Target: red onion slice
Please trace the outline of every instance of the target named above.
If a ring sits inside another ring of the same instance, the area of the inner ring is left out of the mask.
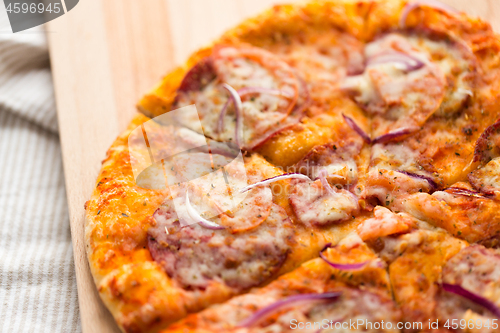
[[[443,290],[463,297],[483,307],[489,311],[494,315],[500,319],[500,308],[496,304],[489,300],[481,296],[464,289],[461,285],[443,283],[442,286]]]
[[[186,190],[186,208],[188,215],[194,222],[194,223],[198,223],[202,226],[208,229],[214,230],[218,230],[226,228],[225,227],[218,224],[210,221],[202,217],[201,216],[192,206],[189,199],[188,193]]]
[[[374,139],[372,141],[373,144],[381,143],[385,143],[398,140],[403,138],[417,131],[419,129],[416,127],[410,127],[408,128],[404,128],[398,129],[388,133],[381,135]]]
[[[331,243],[329,243],[319,252],[319,256],[329,265],[334,268],[341,270],[357,270],[362,268],[367,264],[371,261],[360,262],[362,263],[346,264],[336,263],[332,262],[325,257],[323,253],[325,251],[329,248],[331,247]]]
[[[436,0],[418,0],[418,1],[407,3],[402,12],[399,22],[399,26],[402,28],[406,28],[406,21],[409,14],[411,12],[416,8],[424,6],[433,8],[444,12],[450,14],[458,14],[459,12],[454,8],[448,5]]]
[[[328,181],[326,178],[328,174],[326,169],[321,169],[318,174],[318,178],[320,179],[322,185],[326,190],[329,194],[333,195],[337,194],[336,193],[333,189],[328,182]]]
[[[461,188],[455,187],[451,187],[444,190],[444,191],[454,195],[458,195],[470,197],[484,198],[488,198],[486,197],[480,193],[472,190]]]
[[[219,115],[218,123],[217,128],[218,133],[222,133],[224,130],[224,120],[230,101],[232,101],[232,99],[230,97],[223,106]]]
[[[431,187],[431,190],[435,190],[439,187],[438,186],[435,181],[431,178],[430,177],[419,174],[414,173],[402,170],[397,170],[395,171],[406,175],[410,177],[427,181]]]
[[[342,292],[326,292],[328,293],[314,294],[303,294],[292,296],[276,302],[261,309],[256,312],[245,319],[238,323],[237,327],[251,327],[257,324],[271,315],[277,312],[283,308],[299,305],[303,303],[308,303],[314,301],[335,301],[341,296]]]
[[[311,180],[308,176],[301,174],[295,173],[291,173],[289,174],[285,174],[277,176],[249,185],[245,187],[240,190],[240,194],[248,191],[258,186],[261,186],[269,184],[273,182],[282,180],[287,179],[294,178],[298,179],[311,181]]]
[[[347,124],[359,135],[360,135],[363,140],[368,144],[370,144],[372,141],[368,134],[355,123],[353,119],[349,117],[344,114],[342,114],[343,117]]]
[[[241,140],[243,139],[242,126],[242,102],[240,97],[237,91],[232,87],[224,82],[223,87],[230,93],[230,98],[234,104],[236,121],[235,132],[235,142],[237,146],[241,148]],[[225,105],[221,111],[219,118],[219,129],[223,128],[223,120],[225,113],[227,109],[227,105]]]
[[[290,99],[294,97],[294,95],[278,89],[265,88],[261,87],[247,87],[240,89],[236,92],[242,97],[246,95],[253,94],[266,94],[278,96],[288,98]]]
[[[381,53],[377,55],[370,57],[368,60],[367,66],[389,63],[399,64],[403,66],[403,70],[406,72],[410,72],[422,68],[425,64],[424,62],[417,58],[411,55],[404,53],[394,51],[396,52],[391,52]]]

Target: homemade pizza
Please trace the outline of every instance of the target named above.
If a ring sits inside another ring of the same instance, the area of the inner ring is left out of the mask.
[[[333,1],[327,0],[289,5],[279,5],[225,33],[221,38],[192,55],[185,64],[164,77],[160,85],[138,103],[140,113],[108,150],[91,199],[86,204],[86,247],[91,270],[100,295],[123,332],[307,332],[350,331],[385,332],[500,332],[500,160],[500,39],[486,23],[433,0],[409,2],[402,0]]]

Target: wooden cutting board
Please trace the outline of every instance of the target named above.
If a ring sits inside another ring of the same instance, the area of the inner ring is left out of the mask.
[[[162,76],[179,64],[193,51],[214,39],[226,29],[276,3],[294,1],[266,0],[84,0],[64,16],[48,23],[47,28],[58,111],[58,115],[71,227],[82,327],[84,333],[101,332],[119,332],[114,320],[101,302],[91,276],[84,247],[84,203],[90,197],[103,158],[107,149],[120,132],[125,128],[136,111],[135,104],[141,96],[159,82]],[[496,31],[500,31],[500,0],[448,0],[444,1],[472,15],[481,17],[491,22]]]

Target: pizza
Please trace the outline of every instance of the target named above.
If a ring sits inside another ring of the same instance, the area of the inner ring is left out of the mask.
[[[256,17],[248,19],[193,55],[184,64],[165,76],[160,84],[137,104],[140,112],[108,150],[92,196],[86,204],[85,241],[90,266],[99,294],[123,332],[321,332],[325,331],[500,332],[500,182],[500,40],[488,24],[436,1],[322,1],[276,6]]]

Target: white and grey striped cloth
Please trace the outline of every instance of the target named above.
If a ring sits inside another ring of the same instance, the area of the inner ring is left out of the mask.
[[[0,0],[0,239],[0,332],[81,332],[75,274],[59,139],[57,132],[57,122],[48,54],[44,30],[39,27],[15,34],[11,32],[3,4]]]

